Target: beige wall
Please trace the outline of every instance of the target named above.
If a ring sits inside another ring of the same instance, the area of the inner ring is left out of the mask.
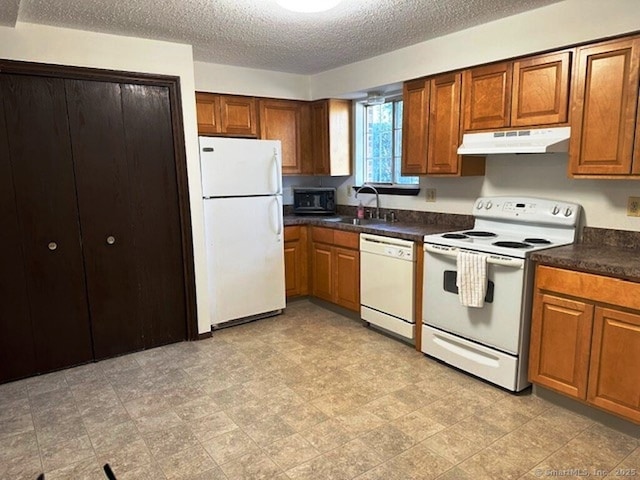
[[[180,76],[186,150],[193,232],[198,322],[199,333],[210,331],[204,239],[204,229],[195,107],[192,47],[188,45],[109,35],[28,24],[18,23],[16,28],[0,27],[0,58],[6,59],[89,67]]]

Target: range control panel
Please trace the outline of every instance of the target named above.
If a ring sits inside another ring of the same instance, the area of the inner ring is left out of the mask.
[[[474,205],[473,214],[476,218],[492,219],[513,220],[518,222],[545,223],[567,225],[576,225],[579,220],[581,209],[580,205],[574,203],[540,198],[503,196],[505,197],[482,197],[477,199]]]

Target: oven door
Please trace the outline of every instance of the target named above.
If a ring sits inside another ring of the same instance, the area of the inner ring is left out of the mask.
[[[514,355],[520,353],[522,327],[529,301],[525,298],[526,280],[526,260],[515,258],[488,254],[487,267],[488,287],[483,308],[464,307],[460,304],[456,283],[457,248],[425,244],[424,276],[423,323],[436,328]]]

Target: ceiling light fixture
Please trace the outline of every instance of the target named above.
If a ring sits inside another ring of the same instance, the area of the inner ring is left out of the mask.
[[[325,11],[333,8],[339,4],[342,0],[277,0],[277,3],[282,7],[288,10],[304,13],[313,13]]]

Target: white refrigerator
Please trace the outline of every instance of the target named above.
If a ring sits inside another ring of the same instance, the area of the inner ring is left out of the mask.
[[[211,317],[211,324],[213,328],[280,313],[285,306],[285,284],[284,273],[281,147],[280,141],[205,137],[199,137],[205,223],[205,232]]]

